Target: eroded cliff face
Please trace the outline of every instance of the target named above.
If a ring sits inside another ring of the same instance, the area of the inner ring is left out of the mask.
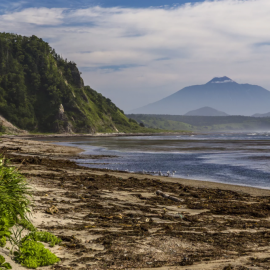
[[[59,109],[59,110],[56,121],[55,122],[55,132],[58,133],[74,133],[73,129],[73,125],[72,124],[69,120],[65,113],[65,112],[64,108],[62,104],[60,104]]]

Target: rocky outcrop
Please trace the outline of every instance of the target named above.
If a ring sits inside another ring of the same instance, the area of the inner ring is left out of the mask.
[[[59,111],[57,116],[57,120],[55,122],[55,132],[60,133],[74,133],[73,131],[73,127],[71,123],[69,121],[68,117],[66,116],[64,108],[62,104],[60,104]]]

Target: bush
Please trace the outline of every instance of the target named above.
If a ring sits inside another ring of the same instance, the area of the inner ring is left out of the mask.
[[[137,121],[131,118],[129,118],[129,122],[132,123],[138,124]]]
[[[28,214],[30,214],[31,198],[31,190],[25,178],[20,174],[16,168],[8,166],[8,161],[3,158],[0,158],[0,246],[4,248],[7,240],[11,242],[13,246],[17,251],[13,253],[16,255],[16,260],[24,266],[31,268],[36,268],[40,266],[50,265],[60,261],[51,251],[45,248],[44,245],[36,241],[50,242],[50,246],[60,243],[62,240],[47,232],[38,232],[28,218]],[[4,262],[3,258],[0,254],[0,269],[11,269],[9,264]],[[21,240],[21,235],[24,228],[31,232],[22,239]]]
[[[40,266],[46,266],[51,265],[60,261],[60,260],[57,256],[47,249],[46,249],[42,243],[37,242],[33,240],[26,240],[28,241],[24,241],[20,247],[19,252],[16,253],[16,259],[21,265],[26,267],[29,268],[33,268],[35,269]]]
[[[5,262],[5,258],[1,255],[0,256],[0,270],[8,269],[12,269],[11,265],[9,263]]]
[[[48,232],[38,231],[35,232],[33,232],[24,237],[21,241],[24,242],[27,240],[31,240],[43,242],[48,243],[50,243],[51,248],[57,244],[61,243],[62,241],[61,239]]]
[[[26,219],[26,215],[30,212],[30,208],[31,200],[30,202],[31,194],[31,189],[23,176],[19,174],[16,168],[8,166],[8,162],[5,158],[0,158],[0,218],[1,216],[0,225],[0,231],[4,228],[11,227],[18,222],[19,218]]]
[[[6,129],[4,125],[3,126],[3,122],[1,122],[0,125],[0,133],[5,133],[6,131]]]
[[[0,247],[4,247],[6,244],[6,237],[4,236],[2,236],[0,240]]]
[[[18,224],[24,228],[32,232],[36,231],[37,230],[34,226],[30,221],[25,219],[22,219],[18,221]]]

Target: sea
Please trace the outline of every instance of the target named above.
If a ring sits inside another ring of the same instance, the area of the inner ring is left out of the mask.
[[[270,189],[270,132],[246,132],[248,133],[230,134],[210,134],[188,135],[152,136],[132,136],[110,137],[77,137],[61,139],[55,138],[57,144],[62,145],[79,147],[85,151],[80,154],[82,158],[74,159],[78,164],[92,168],[98,168],[156,175],[162,175],[172,177],[215,182]],[[92,159],[92,155],[103,155],[103,159]]]

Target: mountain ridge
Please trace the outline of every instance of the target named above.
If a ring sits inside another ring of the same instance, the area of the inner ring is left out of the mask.
[[[261,114],[257,113],[251,116],[254,117],[270,117],[270,112],[266,113]]]
[[[224,77],[215,77],[207,83],[205,84],[214,83],[237,83],[228,77],[226,76],[222,76]]]
[[[194,110],[188,112],[184,115],[197,116],[230,116],[224,112],[222,112],[213,108],[205,106],[206,107],[204,107]]]
[[[225,76],[223,77],[216,77],[207,83],[202,85],[187,86],[171,95],[160,100],[137,109],[132,110],[127,113],[152,114],[159,114],[182,115],[188,112],[188,111],[207,106],[216,108],[217,110],[224,111],[231,115],[244,115],[248,116],[257,113],[262,113],[269,110],[270,98],[270,92],[260,86],[248,84],[240,84]],[[218,83],[210,83],[213,81],[221,81]]]

